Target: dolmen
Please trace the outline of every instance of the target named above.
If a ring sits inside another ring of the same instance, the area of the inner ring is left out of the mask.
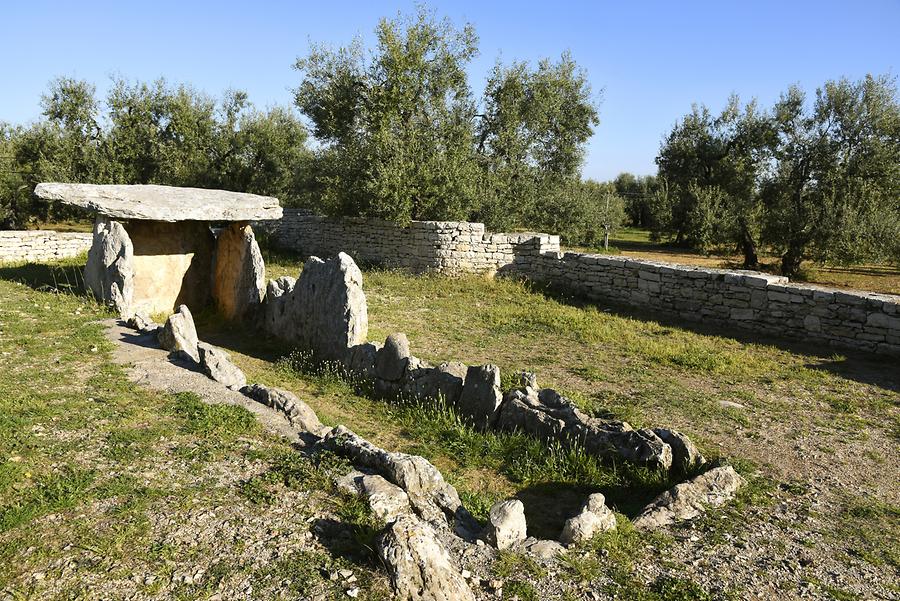
[[[112,306],[125,318],[140,312],[148,314],[169,313],[182,304],[197,312],[214,301],[219,312],[229,319],[238,318],[261,302],[265,289],[265,268],[250,222],[281,219],[282,211],[277,198],[229,191],[155,185],[109,185],[54,183],[39,183],[33,191],[36,197],[82,208],[95,213],[94,236],[84,273],[85,284],[99,300]]]

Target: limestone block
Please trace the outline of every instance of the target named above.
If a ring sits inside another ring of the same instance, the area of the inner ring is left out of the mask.
[[[482,366],[470,366],[467,371],[464,385],[458,403],[458,410],[461,418],[473,424],[476,428],[487,429],[495,423],[502,400],[503,395],[500,387],[500,369],[494,365],[484,365]]]
[[[236,319],[245,315],[249,310],[258,306],[262,300],[265,283],[265,268],[261,253],[250,225],[235,223],[224,228],[217,237],[212,294],[219,311],[227,319]]]
[[[197,333],[191,312],[186,305],[180,305],[176,313],[169,316],[158,335],[158,340],[162,348],[173,353],[180,353],[198,363],[200,362]]]
[[[99,301],[113,306],[122,317],[130,317],[134,310],[134,248],[131,238],[122,224],[104,217],[98,217],[95,222],[93,232],[93,241],[84,271],[85,284]]]

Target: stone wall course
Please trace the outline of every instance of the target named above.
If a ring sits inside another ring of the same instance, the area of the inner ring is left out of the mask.
[[[51,230],[5,230],[0,232],[0,262],[39,261],[50,261],[74,257],[88,250],[92,244],[93,236],[91,232],[59,232]]]

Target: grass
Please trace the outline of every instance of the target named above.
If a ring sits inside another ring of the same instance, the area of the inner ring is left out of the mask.
[[[611,248],[607,250],[587,248],[572,248],[581,252],[615,254],[680,264],[732,269],[741,268],[742,257],[735,255],[707,255],[697,251],[650,240],[650,231],[637,228],[623,228],[610,239]],[[892,294],[900,294],[900,267],[888,265],[869,265],[839,266],[821,265],[806,261],[801,272],[794,280],[834,287],[855,289]],[[779,274],[780,257],[763,254],[760,257],[760,270]]]

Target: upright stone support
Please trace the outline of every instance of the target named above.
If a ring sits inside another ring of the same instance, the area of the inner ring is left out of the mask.
[[[114,307],[123,318],[131,317],[133,310],[134,274],[134,249],[130,236],[122,224],[103,216],[98,216],[95,222],[93,232],[93,241],[84,271],[85,284],[99,301]]]
[[[222,315],[228,319],[240,318],[253,308],[259,305],[262,300],[265,288],[265,266],[251,226],[245,223],[234,223],[223,229],[217,238],[212,292],[218,309]]]

